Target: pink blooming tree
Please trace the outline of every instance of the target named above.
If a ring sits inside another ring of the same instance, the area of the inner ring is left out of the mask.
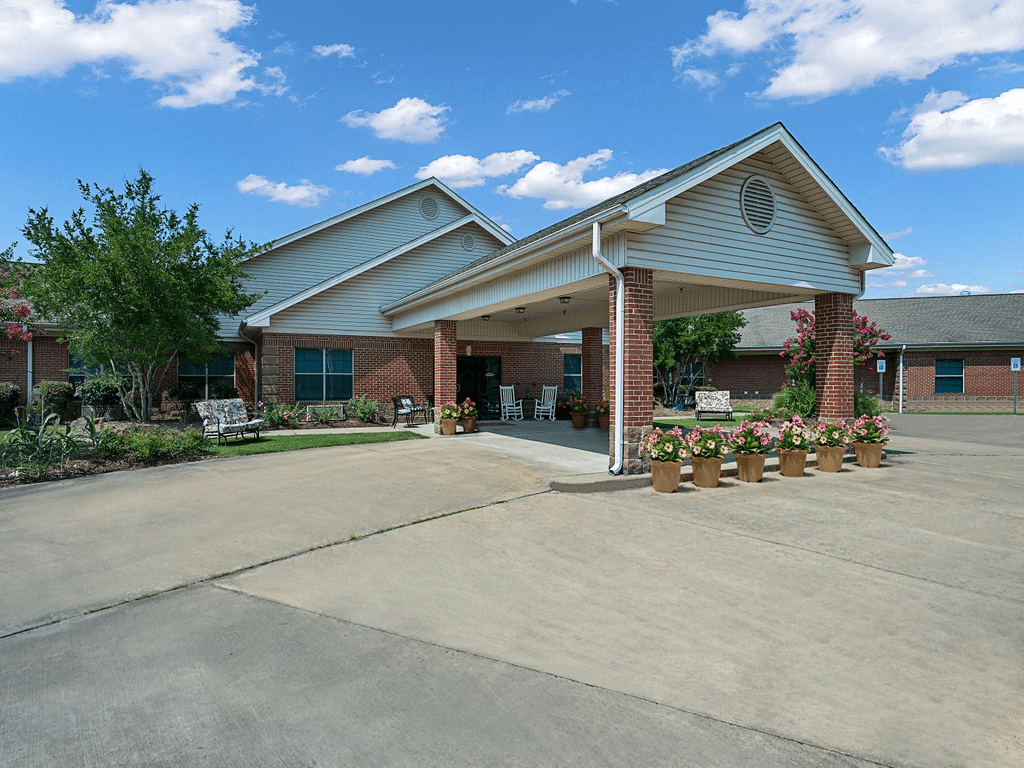
[[[10,340],[30,341],[32,337],[29,321],[32,312],[29,305],[20,292],[21,282],[26,273],[12,262],[13,246],[0,254],[0,327],[4,336]],[[0,350],[0,359],[10,360],[17,354],[17,350]]]
[[[815,384],[815,319],[814,312],[802,308],[791,312],[791,319],[797,323],[797,335],[784,342],[781,356],[789,358],[790,363],[785,370],[791,378],[805,380],[812,388]],[[884,353],[875,353],[874,348],[879,342],[891,339],[891,335],[863,316],[853,310],[853,338],[854,366],[863,365],[875,357],[884,358]]]

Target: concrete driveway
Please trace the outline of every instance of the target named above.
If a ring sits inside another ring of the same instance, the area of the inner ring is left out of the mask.
[[[580,495],[546,491],[546,475],[561,474],[572,459],[488,437],[331,449],[200,464],[0,493],[0,625],[0,765],[775,765],[1010,766],[1024,764],[1024,526],[1023,419],[896,417],[889,461],[881,468],[789,479],[771,473],[757,486],[726,479],[721,488],[661,496],[646,488]],[[466,511],[350,541],[348,537],[459,509]],[[84,616],[81,611],[150,593],[157,594]]]

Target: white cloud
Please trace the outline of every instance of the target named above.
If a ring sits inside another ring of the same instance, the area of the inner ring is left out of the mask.
[[[907,275],[908,278],[919,279],[930,278],[935,276],[935,273],[931,271],[923,269],[919,269],[912,272]]]
[[[911,234],[913,230],[912,226],[898,232],[883,234],[882,238],[887,241],[892,240]]]
[[[578,158],[563,165],[548,161],[538,163],[512,185],[498,187],[497,191],[514,198],[526,197],[544,199],[544,209],[554,210],[573,207],[583,208],[625,191],[649,179],[664,173],[666,169],[648,170],[638,174],[621,172],[616,175],[583,182],[583,176],[587,171],[602,167],[613,157],[611,149],[603,149],[593,154]]]
[[[885,272],[903,271],[922,267],[926,263],[923,258],[915,256],[909,257],[901,253],[894,253],[894,265],[882,270]]]
[[[856,91],[890,78],[902,81],[922,79],[943,66],[952,65],[969,56],[1014,52],[1024,48],[1024,0],[919,0],[913,3],[888,0],[746,0],[743,13],[721,10],[707,18],[707,33],[672,49],[673,65],[681,74],[693,58],[723,54],[741,55],[767,49],[775,60],[781,51],[781,64],[761,96],[772,99],[794,97],[817,98],[846,91]]]
[[[395,76],[385,76],[382,70],[382,72],[373,73],[371,80],[376,84],[390,84],[395,80]]]
[[[250,24],[255,9],[235,0],[146,0],[133,4],[99,1],[91,15],[77,16],[59,0],[5,0],[0,5],[0,82],[33,76],[61,76],[74,66],[124,61],[131,78],[147,80],[167,89],[159,105],[182,108],[233,101],[240,92],[260,88],[254,79],[244,72],[258,65],[259,55],[224,38],[225,32]]]
[[[522,166],[538,161],[540,157],[526,150],[517,150],[510,152],[494,153],[482,159],[464,155],[448,155],[437,159],[417,171],[416,178],[423,179],[434,177],[457,189],[484,185],[486,178],[502,176],[517,172]]]
[[[368,155],[364,157],[348,161],[336,166],[334,170],[369,176],[386,169],[394,169],[398,167],[390,160],[371,159]]]
[[[406,97],[398,101],[395,106],[376,113],[371,113],[359,110],[348,113],[340,120],[351,127],[369,127],[378,138],[397,140],[409,143],[427,143],[435,141],[445,129],[444,113],[449,111],[449,107],[442,105],[435,106],[417,97]]]
[[[993,291],[988,287],[979,285],[953,284],[949,285],[942,283],[928,284],[917,287],[912,293],[914,295],[958,295],[964,291],[968,291],[972,294],[977,294],[992,293]]]
[[[236,185],[240,192],[267,198],[274,202],[280,202],[301,207],[316,207],[332,190],[325,186],[314,185],[310,180],[302,179],[298,185],[290,186],[281,182],[272,182],[261,176],[254,174],[250,174],[245,179],[238,181]]]
[[[1012,294],[1024,294],[1024,288],[1019,288],[1011,291],[1009,292]]]
[[[297,49],[293,41],[286,41],[276,46],[271,53],[283,55],[292,55],[296,53]]]
[[[902,288],[907,287],[908,283],[904,280],[896,280],[888,283],[878,282],[868,282],[866,287],[879,288]]]
[[[902,143],[895,147],[883,147],[878,151],[890,162],[914,170],[927,170],[971,167],[983,164],[998,164],[1007,165],[1024,163],[1024,87],[1008,91],[994,98],[969,99],[958,91],[939,93],[932,91],[918,107],[903,135]]]
[[[283,96],[289,90],[289,86],[285,85],[286,79],[286,75],[280,67],[275,66],[266,68],[264,73],[268,79],[265,82],[256,84],[256,88],[265,95]]]
[[[721,81],[719,77],[711,70],[695,68],[687,68],[680,73],[682,77],[695,83],[701,89],[713,88],[719,85]]]
[[[340,59],[350,57],[354,57],[356,50],[352,45],[338,43],[333,45],[316,45],[312,48],[316,54],[322,57],[326,57],[335,55]]]
[[[510,234],[512,233],[512,229],[510,225],[503,223],[499,225],[503,230]],[[1020,291],[1020,292],[1024,292],[1024,291]]]
[[[572,94],[566,90],[562,89],[544,98],[532,100],[521,100],[509,105],[506,110],[506,114],[510,114],[522,112],[543,112],[549,110],[563,98]]]

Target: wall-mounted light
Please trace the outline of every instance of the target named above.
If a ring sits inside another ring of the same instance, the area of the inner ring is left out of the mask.
[[[525,313],[526,308],[524,307],[515,307],[515,311],[517,314],[521,314]]]
[[[491,317],[489,314],[487,315],[482,315],[481,318],[484,321],[489,321]]]
[[[571,296],[560,296],[559,298],[559,302],[564,305],[570,304]]]

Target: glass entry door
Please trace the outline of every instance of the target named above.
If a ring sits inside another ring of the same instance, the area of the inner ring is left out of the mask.
[[[462,402],[468,397],[477,403],[481,418],[500,418],[501,357],[480,357],[458,356],[457,361],[457,402]]]

